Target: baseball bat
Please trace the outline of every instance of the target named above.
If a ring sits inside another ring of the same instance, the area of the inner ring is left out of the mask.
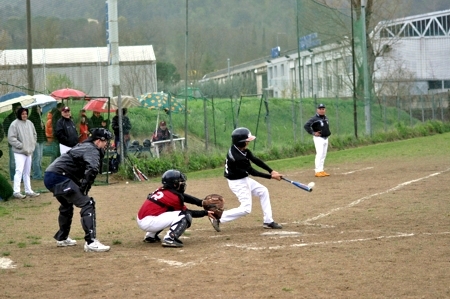
[[[295,181],[290,180],[286,178],[282,177],[282,180],[286,181],[303,190],[308,192],[312,192],[313,188],[315,185],[315,183],[314,182],[310,182],[310,183],[306,185]]]
[[[136,166],[133,163],[129,157],[130,156],[126,156],[128,162],[132,169],[134,175],[134,179],[138,181],[142,181],[141,177],[138,174],[136,170]]]
[[[136,166],[134,166],[135,169],[137,173],[141,180],[141,181],[144,180],[148,180],[148,177]]]

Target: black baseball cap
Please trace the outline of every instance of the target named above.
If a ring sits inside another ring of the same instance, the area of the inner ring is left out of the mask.
[[[324,104],[320,103],[322,104],[319,104],[317,108],[319,109],[322,108],[326,108]]]

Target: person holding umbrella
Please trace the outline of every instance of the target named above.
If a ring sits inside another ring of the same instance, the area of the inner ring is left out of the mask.
[[[36,197],[40,195],[32,190],[30,182],[30,174],[32,159],[32,155],[36,145],[37,137],[36,131],[32,122],[28,118],[28,109],[24,108],[18,108],[16,115],[17,119],[12,122],[8,131],[8,141],[11,146],[14,153],[14,157],[16,166],[14,178],[13,194],[14,198],[23,199],[27,196],[32,197]],[[25,195],[20,192],[20,186],[22,178],[24,183]]]

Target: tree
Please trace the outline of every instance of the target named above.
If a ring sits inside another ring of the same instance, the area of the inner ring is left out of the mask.
[[[166,62],[157,62],[156,66],[157,72],[157,80],[162,82],[165,84],[173,84],[177,83],[180,79],[180,75],[177,71],[176,67],[172,63]]]

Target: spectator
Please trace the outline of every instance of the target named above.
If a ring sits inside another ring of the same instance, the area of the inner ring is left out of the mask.
[[[89,128],[87,122],[87,117],[82,115],[81,115],[80,119],[79,130],[79,140],[78,138],[79,143],[83,142],[85,140],[89,137]]]
[[[55,136],[59,143],[59,147],[61,155],[68,151],[78,143],[78,135],[76,127],[71,118],[71,113],[69,107],[64,107],[62,110],[62,117],[58,120],[56,128]]]
[[[36,180],[42,180],[43,178],[41,166],[42,159],[43,155],[43,151],[45,144],[46,140],[45,131],[45,127],[43,122],[41,118],[42,114],[41,113],[41,107],[37,105],[32,107],[31,112],[29,119],[33,124],[36,131],[37,137],[37,141],[35,149],[33,152],[32,161],[32,173],[31,177]]]
[[[99,111],[94,111],[92,116],[90,120],[90,122],[92,126],[92,128],[90,127],[89,129],[91,130],[95,128],[103,128],[107,129],[109,125],[108,120],[105,120]]]
[[[166,140],[170,140],[171,133],[167,127],[167,125],[165,121],[161,121],[158,128],[154,133],[152,137],[152,142]],[[167,145],[167,143],[163,143],[158,145],[159,151],[159,153],[161,153]],[[172,134],[175,139],[177,136],[173,134]]]
[[[88,131],[92,129],[93,128],[92,125],[91,121],[86,114],[86,110],[85,109],[81,109],[80,112],[80,119],[84,116],[86,120],[86,124],[88,127]]]
[[[122,129],[124,145],[124,153],[126,156],[126,150],[129,145],[130,139],[130,131],[132,127],[131,123],[127,115],[127,108],[122,108]],[[119,111],[117,110],[115,115],[112,120],[112,128],[114,132],[115,138],[114,142],[115,142],[116,149],[120,150],[120,137],[119,116]]]
[[[61,118],[62,114],[62,109],[64,108],[64,104],[62,102],[57,104],[56,108],[52,109],[52,127],[53,137],[56,131],[56,127],[57,121]]]
[[[52,119],[52,115],[53,117],[52,111],[49,111],[47,114],[47,120],[45,126],[45,134],[48,142],[50,143],[54,141],[53,130]]]
[[[4,134],[8,135],[9,128],[12,122],[16,120],[17,116],[17,113],[18,109],[22,108],[21,103],[17,103],[12,105],[13,111],[4,119],[3,124]],[[16,168],[15,163],[14,153],[10,144],[8,142],[9,154],[9,169],[10,177],[11,181],[14,181],[15,169]]]
[[[37,137],[36,131],[32,122],[28,120],[28,109],[20,107],[17,111],[16,115],[17,119],[12,122],[8,131],[8,141],[11,146],[14,153],[15,164],[16,166],[14,178],[13,191],[14,191],[13,195],[15,198],[22,199],[27,196],[32,197],[36,197],[40,195],[39,193],[35,193],[31,188],[30,179],[30,174],[32,159],[32,155],[36,145]],[[20,187],[22,179],[24,184],[25,194],[24,196],[20,191]]]

